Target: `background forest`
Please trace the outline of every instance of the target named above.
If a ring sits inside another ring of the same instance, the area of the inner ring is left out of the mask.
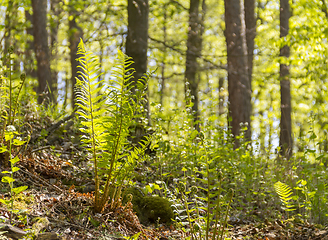
[[[164,224],[178,231],[179,237],[171,236],[163,239],[217,239],[230,236],[238,224],[277,222],[285,228],[296,223],[325,224],[328,218],[328,175],[326,168],[328,163],[327,58],[328,10],[326,0],[223,0],[130,0],[126,1],[42,0],[2,0],[0,7],[1,89],[0,165],[2,173],[0,221],[28,229],[27,213],[17,212],[19,199],[29,196],[31,188],[42,193],[42,188],[34,187],[38,179],[29,184],[22,176],[32,172],[61,194],[70,193],[72,198],[92,199],[90,216],[82,219],[71,217],[68,222],[88,228],[89,221],[99,231],[143,238],[157,239],[141,227],[133,232],[125,225],[125,232],[109,228],[104,217],[108,211],[133,203],[133,209],[142,224]],[[171,215],[156,213],[167,204]],[[259,239],[267,237],[258,231],[253,237]],[[127,193],[131,193],[132,199],[126,201]],[[40,229],[29,234],[36,236]]]

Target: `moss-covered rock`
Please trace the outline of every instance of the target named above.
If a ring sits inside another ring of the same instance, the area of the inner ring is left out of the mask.
[[[163,223],[167,224],[171,223],[171,219],[175,216],[171,207],[171,203],[165,198],[157,196],[144,196],[143,192],[139,188],[135,187],[131,187],[123,190],[123,204],[129,201],[133,204],[133,209],[136,213],[141,223],[145,225],[152,223]],[[132,200],[130,199],[132,194]]]
[[[123,190],[123,198],[122,203],[124,204],[130,201],[131,201],[132,205],[133,205],[133,209],[136,213],[139,219],[140,219],[141,214],[141,210],[140,207],[143,201],[144,195],[140,188],[134,187],[130,187]]]
[[[142,216],[141,222],[148,223],[156,223],[156,222],[168,224],[172,222],[174,215],[173,211],[171,207],[171,203],[165,198],[164,198],[157,196],[147,196],[143,198],[142,206],[141,208]]]

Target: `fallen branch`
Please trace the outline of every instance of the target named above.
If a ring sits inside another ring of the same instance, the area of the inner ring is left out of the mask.
[[[60,125],[68,121],[74,117],[75,116],[75,112],[72,113],[72,114],[66,117],[50,126],[46,129],[45,129],[47,133],[47,137],[46,138],[50,136],[54,131],[60,127]],[[42,135],[40,134],[38,134],[34,137],[30,139],[32,140],[28,141],[32,144],[36,142],[35,141]]]

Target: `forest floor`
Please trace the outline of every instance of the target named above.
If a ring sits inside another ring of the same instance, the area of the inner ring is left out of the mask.
[[[32,141],[24,152],[19,154],[20,160],[17,165],[20,169],[14,176],[18,185],[28,186],[28,190],[18,195],[13,203],[13,213],[10,206],[0,203],[0,239],[36,239],[40,240],[73,239],[190,239],[188,234],[174,224],[167,226],[163,224],[151,224],[147,226],[142,225],[132,208],[132,203],[124,204],[120,201],[107,208],[100,214],[93,213],[93,191],[92,168],[81,153],[81,149],[76,144],[69,140],[72,133],[67,133],[61,138],[45,137],[47,143],[52,142],[51,147],[45,143],[36,147]],[[328,227],[311,224],[301,221],[291,220],[283,222],[279,220],[273,221],[248,221],[231,217],[225,235],[225,239],[246,239],[269,240],[280,239],[319,240],[328,239]],[[9,189],[5,183],[0,183],[0,198],[10,200]],[[3,171],[11,169],[0,169]],[[54,125],[49,122],[49,126]]]

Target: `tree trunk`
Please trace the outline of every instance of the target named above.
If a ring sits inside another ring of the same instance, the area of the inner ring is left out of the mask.
[[[229,109],[229,123],[231,127],[231,131],[234,137],[240,135],[240,126],[242,122],[248,125],[248,129],[245,134],[246,140],[251,138],[250,126],[251,104],[251,92],[247,60],[246,30],[244,12],[244,0],[225,0],[225,16],[226,28],[225,32],[227,48],[228,74]],[[235,147],[238,147],[239,143],[235,139]]]
[[[3,55],[4,53],[3,64],[4,66],[8,64],[9,55],[8,54],[8,50],[11,44],[12,26],[11,21],[11,17],[15,16],[16,15],[11,13],[14,11],[14,5],[13,1],[8,1],[8,4],[6,10],[5,21],[5,25],[4,44],[4,50]]]
[[[20,33],[20,27],[18,27],[19,23],[18,16],[18,2],[13,0],[9,0],[11,1],[8,1],[5,15],[4,24],[5,29],[4,38],[4,51],[3,66],[7,65],[8,68],[9,66],[9,58],[8,49],[11,48],[14,54],[19,55],[19,51],[17,47],[15,36]],[[20,71],[20,61],[16,56],[12,61],[11,66],[12,72],[16,72]],[[5,76],[7,73],[9,72],[5,72]]]
[[[163,55],[161,67],[161,79],[160,98],[160,103],[162,108],[164,108],[163,104],[164,104],[165,85],[165,80],[166,80],[165,76],[166,66],[167,48],[166,46],[167,42],[167,4],[164,5],[163,26],[163,49]]]
[[[47,21],[47,1],[41,0],[32,0],[33,16],[33,23],[34,43],[35,53],[37,61],[37,68],[38,84],[37,92],[39,95],[38,99],[38,103],[41,104],[44,100],[48,100],[55,103],[54,92],[54,85],[52,81],[51,75],[50,64],[50,56],[48,42]],[[44,97],[41,96],[46,93]]]
[[[132,81],[136,82],[138,79],[142,78],[147,71],[147,61],[148,39],[148,23],[149,7],[148,0],[128,0],[128,32],[126,42],[126,55],[133,58],[134,64],[131,65],[135,70]],[[146,112],[144,117],[148,120],[148,124],[150,125],[149,101],[146,98],[144,102],[144,107]]]
[[[244,0],[244,4],[246,32],[247,57],[248,70],[249,88],[251,93],[252,89],[252,78],[253,68],[254,48],[254,41],[256,34],[256,28],[255,7],[255,0]],[[252,115],[252,106],[250,103],[250,115]],[[248,125],[249,133],[251,133],[251,126],[250,124]],[[251,102],[251,94],[248,95],[249,99],[249,102]]]
[[[58,32],[60,20],[60,15],[62,11],[59,2],[60,4],[61,0],[51,0],[50,5],[51,16],[50,21],[50,36],[51,56],[51,61],[56,65],[58,56],[57,58],[58,51],[57,46],[58,40]],[[58,92],[58,72],[57,67],[54,67],[56,68],[52,70],[52,80],[54,84],[54,96],[56,96],[57,98]]]
[[[280,154],[288,159],[291,157],[292,153],[293,142],[292,138],[291,117],[291,96],[290,91],[289,70],[289,66],[285,64],[280,64],[280,77],[281,99],[281,109],[280,132],[280,143],[279,141],[280,149]],[[280,0],[280,38],[287,36],[289,29],[289,21],[290,15],[289,0]],[[280,49],[280,56],[288,58],[290,53],[290,48],[286,45]]]
[[[223,77],[219,77],[218,89],[219,95],[219,104],[218,109],[219,115],[221,115],[225,112],[224,109],[224,100],[223,89],[224,79]]]
[[[190,96],[192,104],[192,111],[194,124],[194,128],[198,131],[200,131],[200,120],[198,90],[199,80],[195,77],[198,70],[198,65],[197,58],[200,57],[202,46],[202,42],[203,24],[202,20],[199,15],[199,10],[200,0],[190,0],[189,17],[189,27],[187,43],[186,65],[185,76],[186,100],[188,101]],[[203,0],[203,6],[205,6],[205,0]],[[205,9],[203,9],[203,17],[204,13]],[[190,91],[190,95],[188,94],[188,90]]]
[[[78,61],[75,60],[78,58],[77,53],[77,47],[81,38],[83,37],[83,32],[81,28],[78,25],[76,21],[76,14],[71,12],[70,14],[72,18],[69,21],[69,32],[70,52],[71,72],[71,102],[73,110],[75,109],[75,93],[74,89],[76,82],[76,77],[79,75],[77,74],[78,68]]]
[[[30,23],[26,29],[27,36],[26,45],[26,51],[25,58],[24,69],[26,73],[26,75],[31,77],[33,78],[37,78],[37,74],[34,63],[33,52],[35,52],[33,41],[30,40],[29,37],[34,35],[33,30],[33,26],[32,21],[33,23],[33,17],[29,12],[28,10],[25,10],[25,16],[26,22]]]
[[[247,52],[248,56],[248,75],[250,83],[250,87],[251,85],[252,80],[253,64],[254,41],[256,34],[256,29],[255,8],[255,0],[244,0],[245,11],[245,15],[246,35]]]

